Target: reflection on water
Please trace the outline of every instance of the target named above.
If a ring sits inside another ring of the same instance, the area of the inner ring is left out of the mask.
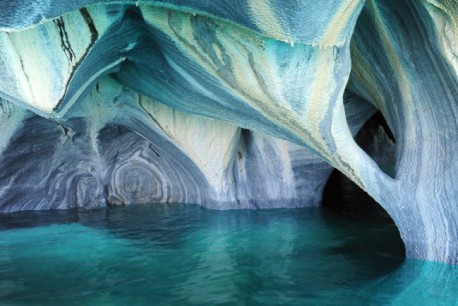
[[[33,213],[22,213],[1,216],[0,247],[0,304],[65,304],[108,305],[145,304],[216,304],[221,303],[272,304],[337,303],[350,305],[373,297],[365,294],[369,284],[397,268],[402,260],[402,253],[393,241],[397,234],[396,229],[381,223],[359,222],[317,209],[257,211],[213,211],[190,205],[157,205],[105,209],[89,212],[80,211]]]
[[[395,271],[385,276],[368,283],[365,290],[365,295],[371,295],[370,302],[374,305],[454,305],[458,305],[458,267],[453,265],[430,262],[408,259]]]

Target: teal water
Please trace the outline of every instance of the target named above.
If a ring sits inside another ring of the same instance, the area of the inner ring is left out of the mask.
[[[457,305],[458,273],[454,267],[413,261],[404,261],[402,245],[395,226],[378,217],[347,215],[324,209],[305,209],[258,211],[212,211],[192,205],[154,205],[111,208],[93,211],[22,213],[0,216],[0,305],[279,305]]]

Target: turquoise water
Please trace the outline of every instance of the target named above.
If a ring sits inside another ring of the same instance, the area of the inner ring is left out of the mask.
[[[307,209],[256,211],[215,211],[203,209],[197,206],[152,204],[154,205],[112,208],[93,211],[22,213],[0,216],[0,305],[271,305],[275,304],[294,305],[457,305],[458,273],[454,267],[413,261],[403,262],[403,250],[396,227],[382,218],[339,213],[325,209]]]

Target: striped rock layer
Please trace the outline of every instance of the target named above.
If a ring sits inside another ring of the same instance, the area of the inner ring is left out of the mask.
[[[217,209],[319,206],[323,188],[333,168],[338,169],[371,195],[392,217],[399,229],[410,257],[458,263],[458,185],[454,183],[458,169],[457,141],[458,47],[458,4],[450,0],[367,0],[291,1],[269,0],[206,1],[172,0],[118,1],[107,0],[39,1],[25,0],[0,3],[0,170],[0,212],[163,202],[194,203]],[[384,130],[370,132],[370,144],[358,144],[353,137],[376,111],[382,114],[394,136],[396,145],[389,140]]]

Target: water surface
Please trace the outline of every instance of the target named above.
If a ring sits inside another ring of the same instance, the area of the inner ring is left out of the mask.
[[[20,213],[2,216],[0,236],[0,305],[72,304],[82,305],[175,304],[203,304],[236,303],[248,305],[263,304],[345,303],[349,304],[369,298],[363,290],[368,283],[397,269],[403,260],[403,255],[399,248],[396,228],[384,223],[344,218],[334,213],[319,209],[305,209],[258,211],[212,211],[193,205],[152,205],[111,208],[94,211],[84,211]]]

